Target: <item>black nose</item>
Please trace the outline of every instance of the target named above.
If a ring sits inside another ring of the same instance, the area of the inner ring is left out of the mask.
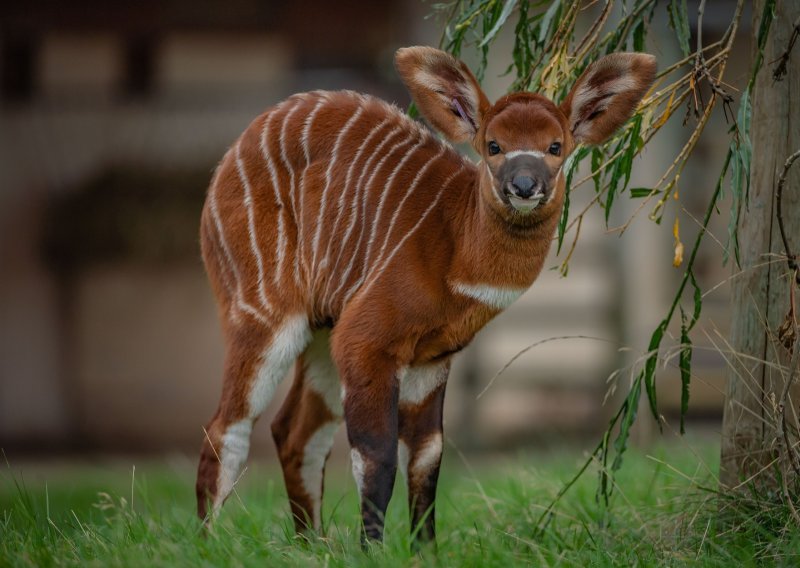
[[[531,176],[515,176],[512,181],[512,185],[516,194],[522,198],[527,198],[532,196],[537,185],[536,181]]]

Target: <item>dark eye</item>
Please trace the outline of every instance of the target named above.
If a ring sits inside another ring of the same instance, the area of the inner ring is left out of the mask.
[[[561,144],[558,142],[553,142],[548,149],[549,153],[555,156],[560,156],[561,152]]]
[[[488,144],[488,151],[490,155],[495,155],[501,152],[501,149],[499,145],[494,141],[490,141]]]

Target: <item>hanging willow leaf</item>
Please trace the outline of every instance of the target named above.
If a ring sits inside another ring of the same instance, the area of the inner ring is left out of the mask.
[[[691,367],[693,350],[691,341],[688,333],[689,329],[686,322],[686,316],[682,308],[681,310],[681,345],[679,357],[679,365],[681,376],[681,394],[680,417],[680,432],[683,436],[685,432],[685,417],[688,411],[689,398],[690,394],[689,390],[691,378]]]
[[[648,399],[653,416],[659,424],[659,430],[662,426],[659,417],[655,379],[655,374],[658,358],[658,353],[663,336],[669,321],[665,319],[661,322],[652,335],[648,349],[648,356],[642,374]]]
[[[489,44],[501,29],[517,4],[517,0],[507,0],[504,5],[498,17],[493,26],[485,36],[479,45],[479,47],[483,47]]]
[[[690,54],[690,49],[689,45],[690,33],[687,6],[686,0],[671,0],[668,6],[669,18],[670,25],[676,33],[679,45],[685,57]]]
[[[656,189],[652,188],[638,187],[628,189],[632,198],[642,198],[651,196],[660,193],[660,191]]]

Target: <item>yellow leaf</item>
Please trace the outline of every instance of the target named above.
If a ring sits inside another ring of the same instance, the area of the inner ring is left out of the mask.
[[[675,239],[674,251],[673,266],[677,268],[682,264],[683,260],[684,244],[680,241],[679,230],[679,219],[676,215],[675,221],[673,227],[673,235]]]

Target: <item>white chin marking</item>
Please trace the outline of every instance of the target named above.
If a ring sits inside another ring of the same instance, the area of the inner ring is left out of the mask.
[[[541,195],[535,198],[523,199],[513,196],[508,196],[511,206],[517,211],[523,213],[529,213],[536,209],[543,200],[544,196]]]

